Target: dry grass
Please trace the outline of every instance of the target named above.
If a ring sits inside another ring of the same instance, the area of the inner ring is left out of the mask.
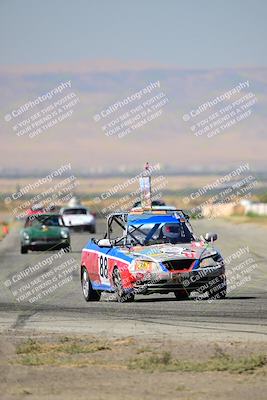
[[[263,226],[267,226],[267,216],[254,215],[252,214],[250,215],[233,215],[226,218],[225,217],[226,220],[236,224],[253,223],[258,224]]]
[[[251,372],[266,365],[267,361],[265,355],[259,354],[246,357],[241,357],[235,358],[223,353],[215,355],[209,359],[202,362],[190,360],[184,360],[174,359],[169,352],[163,352],[161,353],[153,354],[149,356],[138,357],[130,360],[128,367],[131,369],[139,369],[151,372],[157,371],[166,372],[195,372],[218,371],[226,371],[232,373],[240,373]]]
[[[142,370],[148,372],[186,372],[193,373],[218,371],[232,373],[251,373],[267,365],[267,359],[265,355],[261,353],[239,354],[229,354],[220,346],[216,344],[210,355],[206,358],[196,358],[189,354],[182,359],[180,352],[175,355],[169,351],[162,351],[151,343],[147,343],[140,346],[133,338],[129,338],[110,340],[84,337],[80,338],[60,337],[52,341],[39,341],[30,338],[16,346],[16,352],[17,358],[13,363],[30,366],[52,365],[66,367],[85,367],[91,365],[101,365],[102,367],[127,369],[134,370]],[[100,351],[102,356],[96,356]],[[136,356],[133,358],[133,351]]]
[[[20,356],[18,360],[20,364],[27,365],[72,365],[81,366],[91,364],[93,360],[89,359],[85,360],[81,358],[77,360],[72,356],[79,355],[86,355],[98,352],[98,351],[109,350],[111,349],[110,345],[104,341],[94,341],[90,342],[76,339],[70,339],[66,337],[55,343],[39,342],[30,338],[28,340],[17,346],[16,353]]]

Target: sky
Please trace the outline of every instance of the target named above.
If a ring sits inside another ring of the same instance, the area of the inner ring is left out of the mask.
[[[171,66],[173,65],[188,68],[250,67],[267,66],[266,38],[267,34],[267,0],[182,0],[68,0],[0,0],[0,65],[39,64],[60,63],[99,59],[114,59],[125,62],[134,62],[139,61]]]
[[[43,170],[69,160],[78,171],[98,168],[136,167],[147,161],[183,168],[220,168],[230,167],[246,160],[259,169],[267,165],[266,155],[267,53],[266,49],[267,27],[267,0],[0,0],[0,133],[6,147],[0,161],[0,169],[33,170]],[[161,81],[161,89],[168,97],[166,108],[161,116],[118,140],[105,135],[102,125],[94,120],[94,116],[106,107],[157,80]],[[248,80],[256,99],[251,116],[211,139],[204,135],[197,137],[183,117],[188,111]],[[9,119],[11,111],[68,80],[72,82],[72,89],[80,100],[72,116],[31,139],[17,134],[17,120]],[[177,147],[190,150],[190,164],[187,151],[181,152],[177,158]],[[169,151],[162,151],[167,143]],[[88,148],[91,156],[88,161]]]

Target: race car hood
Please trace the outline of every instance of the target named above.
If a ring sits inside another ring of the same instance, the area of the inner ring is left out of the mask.
[[[63,215],[62,217],[65,225],[68,226],[72,226],[89,224],[93,223],[94,219],[95,218],[91,215],[79,214],[71,214],[67,215]]]
[[[41,227],[39,228],[32,227],[24,229],[23,231],[28,233],[30,235],[31,239],[35,239],[35,240],[47,238],[61,238],[61,231],[63,227],[57,226],[45,226]]]
[[[212,256],[218,253],[211,245],[205,242],[193,242],[186,244],[164,244],[149,246],[142,247],[142,246],[135,247],[131,249],[131,255],[137,258],[148,258],[152,259],[157,262],[165,262],[171,260],[195,259],[203,259],[201,258]]]

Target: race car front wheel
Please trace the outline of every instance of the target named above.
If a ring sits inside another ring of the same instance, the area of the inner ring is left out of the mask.
[[[27,246],[23,246],[22,244],[21,249],[21,254],[27,254],[28,252],[28,247]]]
[[[62,247],[65,251],[66,252],[71,252],[72,250],[71,251],[71,246],[70,245]]]
[[[92,234],[96,233],[96,227],[94,226],[93,225],[90,229],[90,233]]]
[[[125,302],[130,302],[134,301],[134,293],[130,292],[126,292],[124,288],[123,287],[121,276],[119,271],[118,268],[114,268],[113,275],[113,281],[115,289],[117,300],[117,301],[122,303]]]
[[[180,290],[174,292],[175,296],[177,300],[186,300],[188,299],[190,295],[185,289],[181,288]]]
[[[92,288],[92,285],[87,272],[86,268],[83,268],[82,271],[81,277],[81,281],[82,289],[84,297],[87,302],[92,301],[99,301],[101,296],[101,292],[97,291]]]

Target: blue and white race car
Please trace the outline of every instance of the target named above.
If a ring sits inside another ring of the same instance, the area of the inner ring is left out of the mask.
[[[166,293],[173,292],[177,299],[187,299],[194,290],[202,294],[207,293],[210,298],[221,299],[226,296],[226,282],[224,261],[219,251],[212,244],[217,238],[216,234],[207,233],[204,238],[197,238],[194,233],[188,217],[182,210],[146,210],[141,209],[128,213],[119,213],[111,214],[107,220],[107,232],[104,238],[99,240],[91,239],[82,251],[81,270],[81,281],[83,294],[86,301],[100,301],[101,292],[115,292],[119,302],[133,301],[135,294]]]

